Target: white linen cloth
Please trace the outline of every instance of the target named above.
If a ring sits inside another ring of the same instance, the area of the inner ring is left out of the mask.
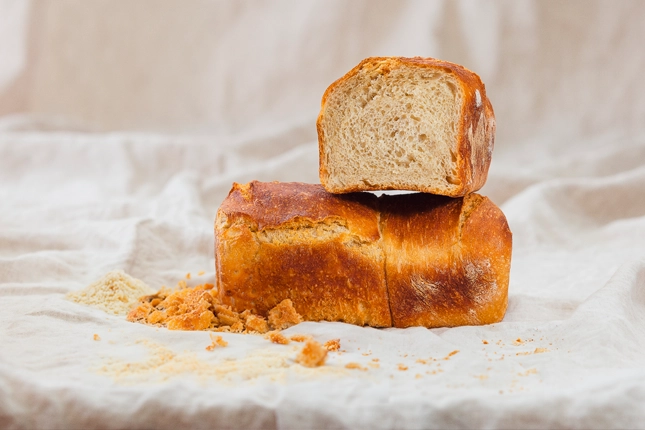
[[[642,84],[645,6],[640,2],[389,2],[205,3],[141,2],[0,2],[0,50],[7,59],[0,68],[0,279],[0,428],[645,428],[645,93]],[[298,343],[277,346],[258,336],[222,334],[230,345],[207,352],[208,333],[170,331],[140,325],[64,299],[65,292],[81,289],[113,268],[121,268],[155,288],[173,285],[191,271],[193,283],[214,281],[213,220],[233,181],[266,180],[318,182],[315,119],[323,89],[364,57],[375,54],[436,56],[464,64],[481,74],[497,114],[498,134],[488,183],[482,190],[506,213],[514,240],[508,311],[503,322],[487,326],[429,330],[422,328],[377,330],[336,323],[304,323],[286,331],[291,334],[310,334],[320,341],[340,337],[342,354],[331,353],[325,370],[308,371],[292,363]],[[155,361],[161,347],[170,352],[166,364]],[[128,362],[139,374],[121,374]],[[369,370],[344,369],[352,361]],[[216,369],[230,369],[236,362],[238,367],[222,377]]]

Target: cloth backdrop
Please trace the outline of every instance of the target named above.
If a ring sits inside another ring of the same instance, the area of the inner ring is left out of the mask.
[[[374,1],[214,1],[0,0],[0,428],[645,428],[645,90],[642,79],[645,68],[645,1]],[[501,324],[445,329],[369,329],[337,323],[303,323],[286,332],[312,335],[319,341],[340,337],[343,354],[331,353],[326,368],[309,371],[293,363],[298,344],[274,345],[258,336],[223,334],[229,346],[206,352],[210,339],[205,332],[175,332],[126,322],[124,318],[64,300],[65,293],[81,289],[117,267],[153,286],[173,285],[191,271],[193,284],[214,281],[213,224],[216,211],[234,181],[264,180],[319,182],[315,122],[324,89],[366,56],[434,56],[462,64],[481,75],[496,113],[498,129],[489,179],[480,193],[489,196],[506,213],[514,238],[508,312]],[[357,362],[367,371],[344,369],[348,362]]]

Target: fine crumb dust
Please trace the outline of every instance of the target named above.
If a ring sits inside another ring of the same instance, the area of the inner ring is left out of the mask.
[[[193,376],[199,383],[206,383],[209,378],[236,385],[241,381],[251,381],[259,379],[268,379],[272,381],[285,381],[288,375],[300,375],[308,378],[337,376],[341,377],[347,374],[344,369],[331,366],[314,367],[310,368],[292,362],[292,351],[261,350],[245,357],[233,360],[227,359],[218,359],[218,354],[210,355],[210,359],[200,359],[196,353],[187,351],[177,353],[157,343],[147,340],[140,340],[135,343],[144,346],[148,349],[148,357],[140,361],[128,361],[118,358],[106,359],[103,365],[95,370],[100,374],[112,377],[115,381],[125,384],[144,384],[148,385],[152,382],[164,381],[173,377]]]
[[[300,334],[297,334],[290,336],[290,340],[296,342],[306,342],[306,341],[311,339],[311,336],[307,335]]]
[[[143,282],[128,275],[121,270],[114,270],[109,272],[101,278],[80,291],[69,292],[66,296],[68,300],[96,308],[113,315],[125,315],[137,302],[140,297],[151,293],[154,291]]]
[[[323,366],[325,363],[328,351],[319,343],[313,340],[308,340],[299,354],[296,358],[296,362],[306,367],[316,367]]]
[[[369,370],[366,367],[362,366],[358,363],[354,362],[350,362],[345,365],[345,368],[349,369],[353,369],[358,370],[365,371]]]

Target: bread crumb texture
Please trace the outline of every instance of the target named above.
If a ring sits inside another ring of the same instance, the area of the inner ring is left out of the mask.
[[[71,292],[66,295],[67,299],[77,303],[90,306],[101,310],[109,314],[118,315],[125,315],[136,304],[140,297],[147,295],[152,294],[153,290],[143,282],[128,275],[121,270],[114,270],[109,272],[100,279],[79,291]]]
[[[197,353],[189,351],[175,352],[157,343],[147,340],[139,340],[135,344],[145,347],[148,353],[146,358],[138,361],[126,360],[119,358],[107,358],[100,367],[94,369],[100,374],[111,377],[117,382],[126,385],[142,384],[147,385],[153,382],[160,382],[175,377],[184,378],[188,376],[194,377],[197,381],[204,384],[213,379],[224,382],[229,382],[235,386],[241,381],[253,381],[261,378],[273,381],[284,381],[293,374],[300,375],[304,377],[324,377],[345,375],[344,369],[331,366],[327,366],[311,368],[295,363],[292,356],[293,352],[286,349],[282,350],[259,350],[248,356],[236,359],[222,358],[216,353],[208,354],[209,359],[200,358]]]
[[[269,340],[273,343],[285,345],[290,343],[290,340],[278,331],[271,331],[271,332],[266,333],[265,338]]]
[[[170,330],[207,330],[220,332],[265,334],[271,330],[280,330],[302,322],[302,318],[295,310],[291,301],[287,299],[275,306],[269,313],[269,320],[254,314],[247,310],[238,313],[232,310],[230,306],[223,305],[219,299],[213,284],[202,284],[191,288],[182,280],[175,291],[163,287],[156,293],[141,297],[138,304],[127,315],[128,321],[166,327]]]
[[[296,362],[306,367],[315,367],[324,366],[328,352],[326,348],[322,346],[319,342],[312,340],[308,340],[305,344],[299,355],[296,358]]]
[[[340,348],[340,339],[332,339],[325,342],[324,347],[329,351],[338,351]]]
[[[296,342],[305,342],[311,339],[311,336],[307,335],[300,334],[296,334],[291,336],[290,335],[290,340]]]
[[[228,343],[227,341],[223,340],[222,336],[216,336],[211,333],[209,333],[211,340],[211,344],[209,345],[205,348],[207,351],[211,351],[218,347],[225,347],[229,344]]]
[[[471,92],[470,85],[478,86],[483,85],[475,74],[454,64],[432,59],[410,58],[368,58],[328,88],[324,96],[318,122],[322,161],[321,180],[328,190],[335,192],[345,192],[349,190],[406,189],[450,195],[458,195],[462,187],[460,156],[459,152],[464,125],[463,118],[482,116],[482,95],[477,87],[474,93],[476,107],[471,111],[467,104],[466,92]],[[477,136],[481,141],[470,141],[476,146],[483,143],[484,136]]]
[[[350,362],[345,365],[345,368],[350,369],[357,370],[366,371],[368,370],[366,367],[362,366],[358,363],[354,362]]]
[[[274,328],[280,330],[285,329],[302,322],[302,318],[295,309],[291,300],[289,299],[285,299],[268,312],[268,316],[269,324]]]

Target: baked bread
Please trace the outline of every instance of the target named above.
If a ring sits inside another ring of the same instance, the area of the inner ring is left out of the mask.
[[[486,181],[494,144],[495,120],[492,106],[487,97],[484,85],[476,74],[461,66],[449,62],[428,58],[375,57],[366,59],[329,87],[324,94],[320,113],[317,121],[321,182],[327,191],[334,193],[399,189],[457,197],[479,190]]]
[[[512,236],[505,217],[501,210],[487,198],[474,193],[461,198],[452,198],[419,193],[389,196],[384,195],[379,199],[381,216],[382,247],[386,256],[385,266],[393,325],[397,327],[423,326],[432,327],[487,324],[501,321],[506,311],[511,257]]]
[[[263,183],[255,181],[245,185],[235,184],[218,211],[215,227],[215,253],[217,290],[221,301],[237,311],[248,309],[262,316],[287,297],[305,320],[315,321],[326,320],[378,327],[401,327],[418,326],[433,327],[500,322],[506,310],[511,251],[511,234],[503,213],[487,198],[474,194],[456,199],[420,193],[377,197],[370,193],[330,194],[321,185],[294,183]]]
[[[338,196],[328,193],[319,185],[292,183],[263,183],[255,181],[245,185],[235,184],[218,211],[215,227],[215,256],[218,290],[221,301],[240,311],[247,309],[262,316],[284,299],[291,299],[296,310],[305,320],[314,321],[326,320],[378,327],[390,327],[391,323],[384,269],[384,259],[378,226],[377,198],[373,194],[365,193]]]

